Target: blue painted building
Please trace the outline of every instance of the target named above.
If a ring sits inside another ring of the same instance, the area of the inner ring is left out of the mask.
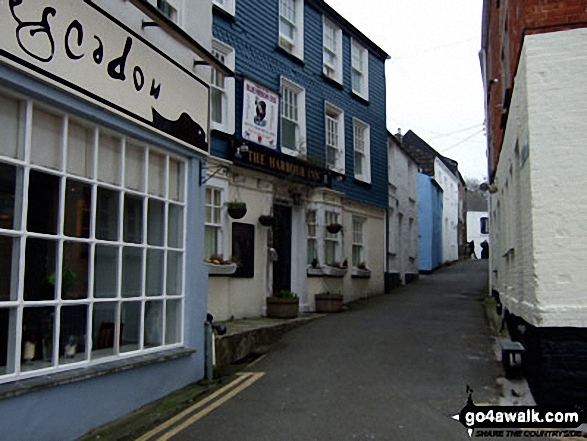
[[[203,46],[179,28],[153,4],[138,0],[82,2],[51,1],[55,13],[38,2],[0,2],[0,427],[2,440],[70,440],[197,380],[204,376],[204,322],[206,318],[207,272],[202,260],[205,191],[198,180],[209,149],[209,79],[194,75],[194,59],[212,64],[230,74],[205,48],[211,41],[210,25]],[[211,4],[191,5],[194,19],[211,17]]]
[[[418,200],[419,222],[419,269],[421,273],[429,273],[440,267],[443,263],[443,237],[442,233],[443,207],[443,191],[434,178],[424,173],[418,173]]]
[[[283,288],[299,294],[301,310],[314,309],[313,294],[326,291],[343,293],[346,301],[382,290],[385,252],[382,238],[387,201],[387,168],[385,90],[384,65],[388,55],[322,0],[214,1],[213,53],[236,73],[234,79],[213,73],[211,97],[212,153],[208,166],[208,210],[205,257],[210,261],[224,260],[238,264],[233,275],[211,264],[209,303],[211,313],[221,318],[263,314],[266,296]],[[228,218],[225,209],[229,201],[246,202],[247,214],[239,220]],[[264,227],[258,223],[259,215],[271,215],[275,221],[272,227]],[[342,232],[333,234],[325,230],[330,223],[342,224]]]

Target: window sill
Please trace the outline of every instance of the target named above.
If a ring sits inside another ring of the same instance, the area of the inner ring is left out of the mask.
[[[362,103],[366,105],[370,105],[370,102],[368,98],[366,98],[363,96],[354,91],[351,91],[351,96]]]
[[[360,278],[364,279],[372,277],[371,276],[371,270],[367,269],[363,269],[355,267],[353,267],[352,270],[351,277],[354,278]]]
[[[101,363],[96,365],[49,374],[36,377],[19,380],[13,382],[0,385],[0,400],[15,397],[40,390],[63,385],[66,385],[102,376],[126,371],[150,365],[152,364],[165,362],[189,356],[197,351],[183,347],[180,347],[130,358]]]
[[[329,77],[323,73],[322,72],[322,77],[324,81],[339,89],[339,90],[343,90],[344,88],[343,84],[340,83],[336,80],[330,77]]]
[[[355,177],[354,180],[354,182],[355,184],[363,186],[363,187],[372,188],[372,183]]]
[[[205,264],[208,270],[208,274],[211,276],[228,276],[232,275],[236,272],[237,266],[235,263],[225,264],[216,264],[205,262]]]
[[[237,22],[236,21],[235,15],[230,12],[215,4],[213,4],[213,13],[217,14],[229,22],[233,23]]]
[[[283,55],[284,55],[292,61],[298,64],[303,67],[305,64],[304,60],[300,58],[296,55],[290,52],[278,45],[275,50]]]

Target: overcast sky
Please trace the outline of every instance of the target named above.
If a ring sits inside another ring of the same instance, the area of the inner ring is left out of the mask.
[[[392,57],[386,63],[387,97],[387,128],[392,133],[396,133],[399,127],[403,133],[412,130],[441,154],[458,161],[460,171],[464,178],[485,179],[487,174],[486,155],[486,141],[483,128],[484,113],[483,93],[478,53],[480,48],[482,0],[325,0],[328,4]]]

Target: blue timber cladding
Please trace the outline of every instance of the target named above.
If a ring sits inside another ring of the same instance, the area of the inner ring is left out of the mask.
[[[345,179],[341,182],[333,181],[333,188],[345,193],[348,198],[381,207],[387,207],[387,141],[385,99],[385,75],[384,66],[386,54],[371,43],[359,32],[349,35],[348,24],[340,23],[336,15],[329,14],[328,8],[324,13],[319,9],[320,1],[306,2],[304,8],[304,60],[300,61],[278,48],[278,33],[279,11],[278,1],[236,0],[236,11],[234,20],[226,18],[223,14],[214,13],[213,33],[215,38],[235,49],[236,99],[235,138],[242,138],[242,109],[243,79],[247,78],[279,94],[281,76],[304,88],[306,93],[306,136],[308,157],[325,164],[325,101],[343,109],[345,133]],[[324,14],[343,29],[343,86],[326,79],[322,73],[322,27]],[[353,116],[370,125],[371,185],[354,181]],[[369,50],[369,102],[357,97],[351,91],[351,37],[356,38]],[[224,158],[228,157],[229,141],[213,132],[211,150],[212,155]]]

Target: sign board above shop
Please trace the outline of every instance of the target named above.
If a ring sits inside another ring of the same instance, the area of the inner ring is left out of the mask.
[[[6,63],[16,68],[124,116],[202,152],[208,152],[209,86],[150,43],[89,0],[0,0],[0,63]]]
[[[270,90],[245,78],[243,85],[243,112],[242,135],[244,139],[275,150],[277,143],[278,117],[279,96]]]

